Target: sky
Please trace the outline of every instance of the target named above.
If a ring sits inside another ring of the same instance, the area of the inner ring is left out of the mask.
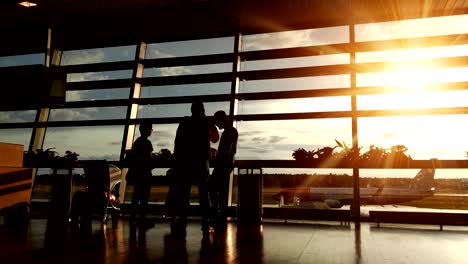
[[[429,59],[468,55],[468,45],[456,45],[428,48],[413,48],[411,38],[418,37],[468,33],[468,15],[356,25],[356,38],[357,42],[403,38],[410,38],[406,49],[356,53],[357,63],[385,61],[394,61],[395,65],[383,73],[367,73],[357,75],[357,86],[390,86],[402,92],[398,94],[391,94],[358,96],[358,110],[467,106],[468,91],[436,92],[425,92],[425,84],[468,81],[468,67],[440,69],[430,63],[424,65],[405,62],[409,59]],[[468,129],[468,116],[462,115],[441,116],[387,117],[360,118],[358,122],[359,144],[364,151],[372,145],[388,148],[401,143],[409,148],[408,153],[415,159],[465,159],[468,143],[464,138]],[[240,133],[237,159],[292,159],[292,151],[298,148],[313,149],[325,146],[336,146],[335,139],[351,144],[351,118],[338,118],[332,119],[269,121],[237,121],[236,126]],[[67,150],[77,151],[82,159],[97,158],[118,159],[124,126],[98,127],[48,128],[43,148],[54,147],[61,155]],[[248,51],[345,43],[349,41],[348,26],[243,36],[242,51]],[[238,101],[238,114],[289,113],[331,111],[349,111],[351,107],[350,96],[250,101]],[[350,87],[350,75],[332,75],[327,76],[266,80],[241,81],[239,92],[283,91]],[[148,44],[145,58],[163,58],[233,52],[233,37],[215,39]],[[297,58],[241,62],[241,71],[326,65],[346,64],[350,62],[349,54],[338,54]],[[135,45],[100,49],[65,51],[60,64],[65,65],[131,60],[135,57]],[[218,94],[230,94],[230,83],[214,83],[208,84],[143,87],[141,97],[145,98],[171,96]],[[126,107],[100,107],[102,108],[56,109],[51,111],[50,121],[73,120],[118,119],[125,118]],[[229,72],[233,68],[230,63],[209,65],[170,67],[145,69],[143,77],[185,75],[206,73]],[[171,105],[147,105],[139,107],[138,117],[178,117],[190,115],[190,104]],[[102,100],[128,98],[129,88],[67,92],[67,101]],[[177,124],[155,125],[155,132],[150,138],[156,150],[167,148],[172,150]],[[68,82],[130,78],[132,71],[121,71],[68,74]],[[0,67],[43,63],[43,53],[11,57],[0,57]],[[28,145],[32,129],[1,129],[0,140]],[[0,112],[0,122],[32,122],[36,111],[16,111],[12,112]],[[208,116],[218,110],[229,111],[229,102],[205,103]],[[446,177],[454,177],[453,169]]]

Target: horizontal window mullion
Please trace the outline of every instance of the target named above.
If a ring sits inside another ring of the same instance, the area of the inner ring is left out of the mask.
[[[236,160],[235,167],[242,168],[329,168],[313,162],[305,161],[305,162],[293,160]],[[411,160],[403,166],[396,167],[392,166],[378,167],[360,166],[360,168],[380,168],[382,169],[389,168],[416,169],[427,168],[462,168],[468,168],[468,160],[436,160],[438,161],[430,160]],[[353,164],[349,164],[349,166],[344,166],[341,168],[353,168]]]
[[[433,115],[445,115],[464,114],[468,114],[468,107],[452,107],[448,108],[436,108],[414,109],[403,109],[381,110],[357,110],[357,117],[373,117],[394,116],[415,116],[426,115],[424,116]]]
[[[242,80],[252,80],[273,79],[292,78],[297,77],[320,76],[333,75],[348,74],[351,72],[349,64],[345,64],[341,65],[331,65],[323,66],[307,67],[293,68],[283,69],[263,70],[243,71],[238,74]]]
[[[45,103],[38,102],[37,104],[33,105],[0,105],[0,111],[12,111],[29,110],[37,110],[38,108],[42,108],[47,107],[47,104]]]
[[[294,113],[262,114],[237,115],[233,118],[238,121],[256,121],[277,120],[285,120],[304,119],[308,119],[331,118],[351,118],[351,111],[334,111],[332,112],[321,112],[299,113]]]
[[[402,94],[406,93],[406,90],[397,88],[393,86],[368,86],[364,87],[357,87],[357,89],[353,89],[352,92],[353,95],[366,95],[387,94],[402,93]],[[449,92],[451,91],[468,90],[468,82],[454,82],[450,83],[437,83],[424,85],[420,92],[423,92],[444,91]]]
[[[415,64],[428,66],[431,68],[439,68],[441,69],[455,67],[461,67],[468,66],[468,56],[462,56],[458,57],[441,58],[423,59],[409,60],[401,61],[381,62],[359,63],[356,64],[356,69],[357,73],[381,72],[386,73],[384,72],[389,72],[389,68],[394,65],[398,65],[408,63],[415,63]]]
[[[241,93],[237,94],[237,99],[242,100],[263,100],[276,99],[299,98],[319,97],[340,96],[344,96],[348,95],[348,96],[352,94],[352,90],[349,88],[333,88],[329,89],[323,89],[305,90],[285,91],[271,92]]]
[[[438,36],[424,37],[412,38],[394,39],[384,40],[370,41],[358,42],[355,44],[356,52],[364,52],[379,51],[392,50],[412,48],[424,48],[444,46],[450,46],[468,44],[468,34],[453,34],[455,35]]]
[[[224,54],[202,55],[197,56],[175,57],[168,58],[150,59],[143,60],[139,61],[147,68],[166,67],[182,66],[197,65],[211,64],[226,63],[231,63],[234,59],[234,53],[222,53]]]
[[[34,122],[23,122],[21,123],[17,122],[15,123],[0,123],[0,129],[6,129],[23,128],[32,128],[36,125],[35,124]]]

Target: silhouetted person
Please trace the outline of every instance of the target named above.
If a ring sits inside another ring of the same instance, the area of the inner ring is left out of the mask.
[[[134,186],[131,208],[132,206],[131,221],[134,222],[138,213],[139,213],[142,220],[146,217],[148,201],[151,189],[151,181],[153,164],[153,147],[151,141],[148,139],[152,132],[153,131],[151,123],[141,123],[139,127],[140,137],[136,139],[133,145],[131,153],[131,167],[129,171],[130,177],[127,177],[127,181]]]
[[[222,134],[217,153],[214,160],[214,170],[210,179],[210,196],[212,207],[213,223],[215,230],[223,230],[226,228],[227,220],[227,212],[230,176],[230,175],[234,167],[234,159],[237,148],[238,133],[236,127],[235,129],[224,111],[217,111],[214,116],[216,126],[220,129],[224,129]]]
[[[218,132],[215,126],[205,115],[205,110],[202,102],[194,102],[191,107],[192,116],[186,118],[179,124],[176,135],[174,148],[175,170],[172,187],[171,191],[175,198],[174,203],[175,208],[172,210],[171,234],[178,238],[185,238],[186,234],[187,217],[190,204],[189,201],[191,190],[191,184],[194,179],[197,182],[198,186],[200,209],[202,216],[202,232],[208,232],[210,223],[209,219],[210,213],[210,204],[208,194],[209,164],[210,152],[210,142],[217,142],[219,138]]]

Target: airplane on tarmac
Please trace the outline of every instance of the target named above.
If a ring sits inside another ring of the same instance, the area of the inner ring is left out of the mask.
[[[435,191],[435,180],[434,182],[435,169],[421,169],[414,178],[412,178],[410,186],[407,188],[387,187],[374,187],[360,188],[360,200],[362,205],[375,205],[396,204],[404,202],[422,199],[433,195]],[[321,207],[330,208],[340,208],[344,205],[351,205],[353,200],[353,188],[327,187],[304,187],[300,188],[290,188],[282,190],[271,197],[278,202],[280,207],[285,205],[294,206],[307,206],[311,204],[316,207],[318,203],[322,203]]]

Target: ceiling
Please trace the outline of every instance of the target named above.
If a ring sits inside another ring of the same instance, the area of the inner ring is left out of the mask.
[[[27,53],[44,51],[46,45],[47,27],[53,28],[53,46],[63,50],[134,44],[140,41],[154,42],[231,35],[238,31],[244,34],[344,25],[351,23],[365,23],[445,15],[468,14],[468,0],[295,0],[36,0],[39,6],[32,8],[21,7],[14,0],[1,0],[0,5],[0,26],[3,34],[0,55]]]

